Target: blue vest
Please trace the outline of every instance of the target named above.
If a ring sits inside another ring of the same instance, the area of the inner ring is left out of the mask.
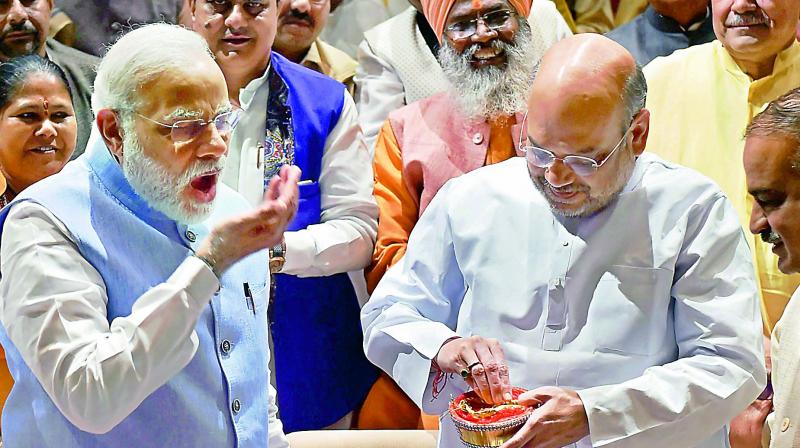
[[[106,434],[98,435],[82,431],[70,423],[55,406],[9,339],[4,329],[0,329],[0,341],[5,349],[10,370],[15,382],[4,408],[2,417],[3,439],[6,446],[15,448],[128,447],[265,447],[267,443],[268,402],[267,385],[269,381],[267,339],[267,253],[261,251],[235,264],[223,276],[220,289],[202,313],[195,328],[199,341],[199,347],[192,361],[180,372],[146,398],[129,416]],[[13,205],[21,201],[36,201],[54,214],[72,234],[82,255],[102,276],[108,296],[107,321],[130,314],[132,306],[140,295],[166,280],[204,238],[215,222],[248,209],[246,201],[224,185],[218,185],[218,196],[212,217],[202,224],[187,226],[178,224],[148,206],[132,189],[102,141],[95,134],[86,154],[66,166],[63,171],[32,186],[0,213],[0,229]],[[254,295],[256,314],[248,309],[243,293],[244,282],[248,283]],[[222,340],[228,340],[233,348],[226,354],[221,349]],[[239,400],[239,412],[234,412],[233,400]],[[161,317],[175,320],[181,316]]]
[[[278,397],[281,420],[287,433],[302,430],[320,429],[336,422],[362,403],[377,377],[377,369],[365,358],[357,297],[347,274],[342,273],[326,277],[303,278],[282,274],[275,275],[276,289],[270,311]],[[288,102],[291,109],[295,149],[295,162],[302,170],[304,179],[314,181],[308,185],[300,185],[299,211],[288,230],[300,230],[321,222],[321,214],[319,178],[324,147],[327,137],[338,122],[343,106],[344,84],[289,61],[272,51],[272,67],[288,87]]]

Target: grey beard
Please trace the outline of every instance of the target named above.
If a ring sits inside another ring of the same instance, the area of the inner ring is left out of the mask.
[[[211,170],[224,167],[226,156],[216,161],[198,161],[187,168],[185,172],[178,176],[173,175],[166,170],[159,162],[145,154],[140,142],[136,133],[133,119],[123,118],[122,122],[124,156],[122,166],[124,174],[134,191],[154,209],[162,213],[169,218],[183,224],[194,224],[204,221],[210,216],[216,201],[204,204],[197,204],[183,199],[182,194],[193,178]]]
[[[463,114],[470,118],[489,118],[501,115],[511,115],[524,110],[536,63],[531,29],[526,20],[520,18],[518,30],[511,45],[497,39],[492,42],[493,48],[504,50],[507,59],[505,65],[474,68],[469,61],[480,48],[478,43],[467,48],[459,55],[446,39],[439,50],[438,58],[451,87],[451,95],[460,106]]]

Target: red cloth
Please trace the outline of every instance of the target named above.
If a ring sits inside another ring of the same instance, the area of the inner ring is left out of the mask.
[[[445,23],[451,9],[457,0],[421,0],[424,15],[441,42]],[[527,18],[530,12],[532,0],[508,0],[512,7],[514,7],[520,16]],[[473,2],[478,2],[481,0],[473,0]]]

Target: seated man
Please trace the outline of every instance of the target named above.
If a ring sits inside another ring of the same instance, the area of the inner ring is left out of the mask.
[[[319,37],[327,22],[330,11],[330,0],[285,0],[278,3],[278,25],[272,49],[294,62],[326,75],[344,84],[352,95],[354,91],[354,84],[353,79],[357,63],[349,55],[325,42]]]
[[[364,33],[364,41],[359,45],[358,64],[355,77],[359,122],[364,133],[368,148],[372,151],[379,132],[389,114],[405,105],[448,90],[450,84],[437,59],[439,48],[439,40],[425,17],[419,0],[408,0],[412,5],[400,14]],[[546,49],[559,40],[572,34],[568,26],[550,1],[533,1],[528,19],[533,40],[536,44],[532,55],[534,66]]]
[[[277,25],[276,0],[190,0],[194,30],[206,39],[228,83],[229,100],[247,112],[231,138],[230,162],[221,175],[224,182],[242,194],[252,204],[257,204],[267,188],[267,182],[283,164],[297,164],[303,171],[298,215],[280,242],[271,251],[270,271],[275,273],[270,322],[278,397],[282,420],[287,432],[326,428],[349,428],[361,404],[378,375],[378,370],[364,357],[359,319],[359,291],[366,302],[363,269],[370,261],[377,225],[377,208],[373,196],[373,178],[370,160],[358,125],[354,102],[342,83],[291,62],[271,49]]]
[[[72,157],[76,158],[83,153],[88,141],[93,121],[91,106],[92,87],[95,76],[95,69],[99,61],[96,57],[81,52],[48,38],[50,13],[53,6],[53,0],[7,0],[0,3],[0,29],[4,35],[0,47],[0,64],[16,56],[31,54],[36,54],[49,59],[61,67],[66,74],[72,96],[78,128],[77,145]]]
[[[426,412],[445,413],[450,399],[472,386],[489,404],[508,401],[511,384],[531,390],[520,397],[520,404],[537,407],[523,429],[503,447],[560,446],[707,447],[727,447],[725,424],[756,397],[766,383],[755,280],[747,246],[737,216],[718,187],[695,172],[644,154],[650,114],[643,108],[647,84],[629,52],[601,35],[583,34],[559,42],[544,56],[528,101],[528,123],[522,137],[526,158],[516,158],[454,178],[440,190],[414,229],[404,258],[387,273],[362,311],[366,356],[391,375]],[[443,418],[439,447],[458,447],[458,435],[449,417]]]
[[[287,167],[272,181],[263,202],[253,211],[242,197],[217,181],[225,160],[228,139],[239,114],[228,102],[225,80],[202,39],[181,27],[160,24],[142,27],[123,37],[110,49],[99,67],[92,103],[98,119],[88,152],[64,170],[29,187],[0,212],[0,338],[15,382],[2,413],[3,438],[8,447],[170,446],[193,447],[287,447],[269,384],[267,337],[267,247],[277,242],[296,211],[298,169]]]
[[[748,189],[755,202],[751,213],[750,230],[768,244],[777,255],[779,269],[786,274],[800,272],[800,169],[800,89],[794,89],[771,103],[766,110],[754,118],[747,131],[744,152],[744,168],[746,173]],[[756,401],[748,410],[761,418],[753,419],[752,431],[730,435],[733,448],[761,448],[763,439],[771,440],[770,448],[790,448],[800,446],[800,345],[800,333],[796,330],[800,324],[800,288],[794,294],[772,334],[772,382],[774,393],[771,407],[769,400]],[[768,415],[774,405],[774,412]],[[769,425],[764,428],[765,419]],[[768,429],[762,434],[762,428]]]
[[[708,43],[716,39],[713,27],[708,0],[650,0],[650,5],[646,10],[631,21],[607,33],[609,38],[619,43],[632,53],[638,64],[644,66],[657,57],[671,55],[675,50],[683,49],[696,45]]]
[[[716,182],[730,199],[742,223],[747,222],[752,202],[747,195],[745,176],[742,165],[743,135],[749,121],[771,101],[800,84],[800,43],[795,43],[795,27],[800,16],[800,0],[757,1],[753,0],[711,0],[713,28],[719,40],[677,51],[670,56],[655,60],[644,69],[650,90],[646,106],[654,116],[647,149],[667,160],[698,170]],[[765,334],[769,335],[790,296],[800,284],[800,275],[782,275],[777,267],[776,258],[768,245],[748,233],[747,237],[752,251],[759,282]]]

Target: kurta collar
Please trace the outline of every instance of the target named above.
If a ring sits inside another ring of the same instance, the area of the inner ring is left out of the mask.
[[[271,59],[263,74],[258,78],[252,80],[242,89],[240,89],[239,96],[240,107],[245,111],[247,111],[257,92],[263,85],[267,83],[272,65]]]
[[[306,55],[301,62],[301,65],[331,77],[333,77],[333,70],[330,63],[327,60],[320,45],[320,40],[316,39],[311,45]]]

